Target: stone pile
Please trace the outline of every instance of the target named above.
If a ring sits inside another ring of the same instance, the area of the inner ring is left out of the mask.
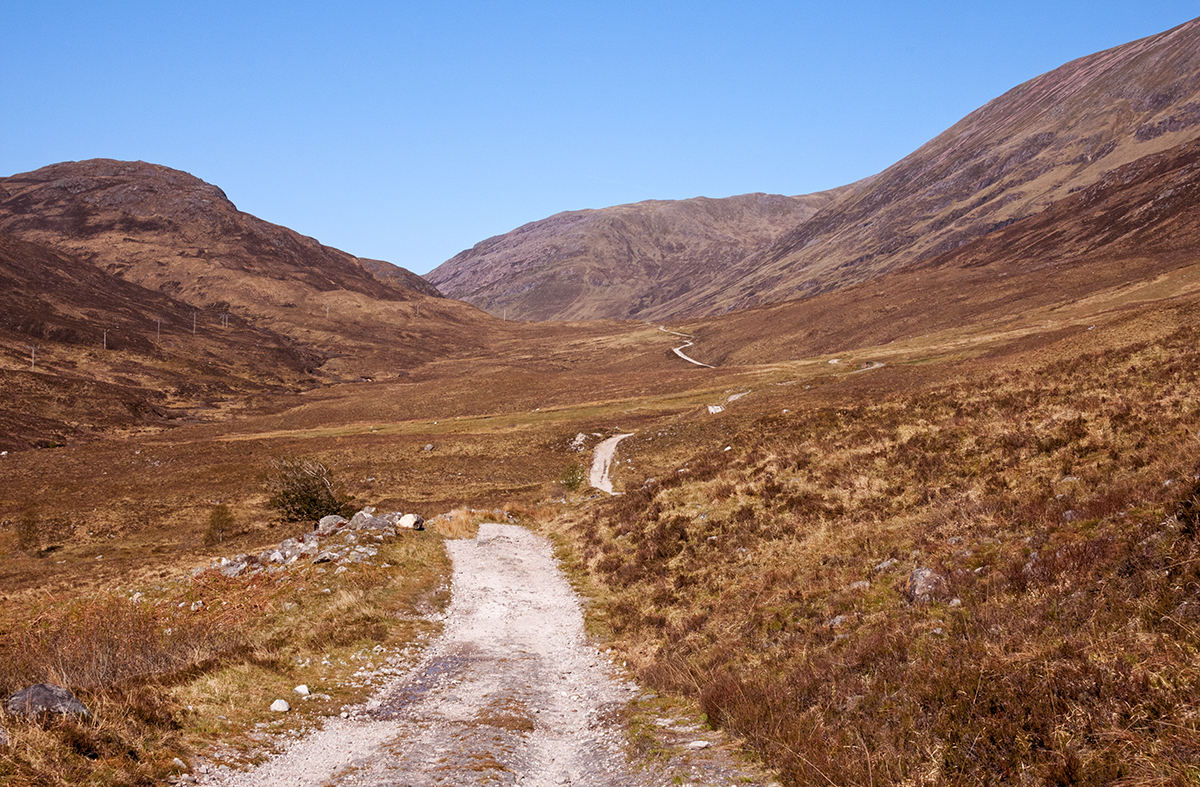
[[[374,556],[378,551],[370,542],[382,542],[385,538],[397,536],[397,529],[424,530],[424,519],[418,515],[395,512],[376,514],[374,507],[366,507],[349,519],[335,515],[322,518],[314,530],[298,538],[290,538],[256,555],[239,554],[231,558],[220,558],[206,569],[198,569],[196,573],[211,569],[230,577],[277,572],[301,560],[310,560],[313,564],[332,563],[343,565],[362,562]]]

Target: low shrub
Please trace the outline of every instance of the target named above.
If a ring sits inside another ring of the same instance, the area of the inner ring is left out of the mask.
[[[314,459],[294,457],[279,457],[271,460],[272,469],[268,476],[266,484],[271,495],[267,505],[278,511],[284,521],[314,521],[330,515],[352,516],[354,512],[351,498],[340,485],[333,480],[330,470],[322,463]]]

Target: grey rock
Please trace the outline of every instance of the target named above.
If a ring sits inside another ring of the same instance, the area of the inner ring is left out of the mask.
[[[37,684],[12,694],[5,703],[5,711],[12,715],[31,716],[47,713],[71,715],[91,716],[90,711],[68,690],[52,684]]]
[[[340,553],[330,550],[326,550],[321,552],[313,559],[312,564],[318,564],[336,561],[342,557]]]
[[[400,527],[416,530],[423,530],[424,520],[420,515],[410,513],[401,517],[398,523]]]
[[[243,562],[241,563],[232,563],[232,562],[220,569],[220,573],[228,577],[237,577],[247,568],[247,564]]]
[[[376,508],[368,506],[356,513],[351,519],[348,526],[351,529],[356,530],[361,529],[363,525],[374,517]]]
[[[274,712],[286,712],[290,711],[290,704],[285,700],[281,699],[277,699],[270,705],[270,710]]]
[[[907,581],[905,591],[910,602],[916,604],[927,605],[948,595],[948,586],[945,578],[928,568],[917,568],[910,575]]]
[[[326,534],[334,532],[344,526],[348,521],[343,517],[336,515],[331,515],[325,517],[320,520],[317,526],[316,531],[321,534]]]

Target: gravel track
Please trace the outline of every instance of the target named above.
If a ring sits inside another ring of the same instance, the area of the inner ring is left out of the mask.
[[[386,785],[592,785],[596,787],[630,787],[634,785],[766,783],[762,778],[747,776],[717,733],[671,719],[657,721],[658,746],[677,747],[674,757],[660,758],[653,767],[630,767],[618,712],[643,692],[637,685],[619,675],[606,656],[586,642],[579,600],[559,570],[547,539],[515,525],[484,523],[476,539],[446,542],[453,561],[453,599],[442,634],[412,674],[391,684],[345,719],[332,718],[324,728],[290,744],[287,749],[248,773],[222,768],[205,776],[200,783],[225,787],[296,787],[300,786],[379,787]]]
[[[589,486],[614,495],[611,477],[611,471],[612,463],[618,443],[633,434],[628,433],[614,436],[598,444],[594,450],[592,462],[589,473]]]

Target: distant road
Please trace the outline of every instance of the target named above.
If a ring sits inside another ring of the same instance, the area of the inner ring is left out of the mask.
[[[716,368],[711,365],[700,362],[690,357],[682,352],[685,348],[692,346],[694,342],[690,341],[691,337],[685,334],[667,330],[664,326],[659,326],[659,330],[670,334],[680,336],[689,339],[686,343],[678,347],[673,348],[673,352],[682,359],[690,363],[706,368]]]

